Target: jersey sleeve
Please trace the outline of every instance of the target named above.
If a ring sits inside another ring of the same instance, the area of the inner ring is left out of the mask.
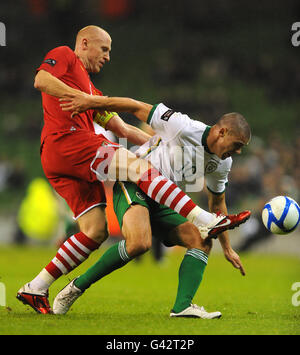
[[[233,159],[229,158],[222,162],[222,166],[218,169],[215,171],[211,173],[206,175],[206,185],[209,191],[215,194],[221,194],[225,192],[227,184],[228,184],[228,176],[230,172],[232,164],[232,160]]]
[[[68,70],[69,66],[73,64],[75,60],[73,51],[69,47],[65,46],[61,46],[54,49],[47,53],[41,65],[37,69],[37,71],[44,70],[48,72],[57,78],[61,78]]]
[[[166,140],[170,140],[177,136],[186,126],[190,124],[190,118],[186,115],[175,111],[160,103],[161,104],[154,105],[148,117],[147,122],[157,134],[159,134],[162,138]]]

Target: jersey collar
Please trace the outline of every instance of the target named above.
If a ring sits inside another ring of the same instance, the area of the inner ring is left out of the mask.
[[[204,132],[203,133],[202,137],[202,141],[201,141],[205,151],[210,154],[214,154],[209,150],[207,143],[207,138],[211,128],[211,126],[207,126]]]

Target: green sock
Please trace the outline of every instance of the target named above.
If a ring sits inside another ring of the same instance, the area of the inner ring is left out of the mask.
[[[115,244],[107,250],[95,264],[89,268],[86,272],[76,279],[74,283],[76,287],[83,291],[90,287],[94,283],[118,268],[120,268],[126,264],[131,260],[127,253],[126,249],[125,240],[123,240],[120,242]]]
[[[208,255],[204,252],[199,249],[194,248],[187,251],[180,266],[179,271],[179,281],[177,295],[175,303],[172,309],[173,312],[178,313],[189,307],[192,302],[193,298],[197,291],[202,280],[204,271],[206,266],[207,262]]]

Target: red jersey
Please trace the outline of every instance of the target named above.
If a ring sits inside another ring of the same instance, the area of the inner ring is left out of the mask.
[[[37,71],[43,69],[59,79],[67,85],[74,88],[89,94],[98,95],[102,95],[101,91],[96,89],[90,79],[89,75],[82,62],[70,48],[66,46],[61,46],[50,51],[45,57],[43,62],[37,70]],[[59,98],[47,94],[42,91],[42,100],[44,115],[44,125],[41,137],[41,142],[43,142],[46,136],[53,133],[82,129],[92,131],[94,132],[93,119],[93,110],[89,110],[71,118],[71,112],[62,110],[60,106]]]

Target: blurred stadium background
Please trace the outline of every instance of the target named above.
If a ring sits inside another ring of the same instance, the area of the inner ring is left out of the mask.
[[[18,0],[13,2],[0,1],[0,21],[6,25],[6,47],[0,47],[0,93],[0,243],[50,243],[69,231],[70,216],[62,202],[57,203],[44,180],[39,157],[39,143],[42,120],[40,93],[33,88],[35,69],[49,50],[60,45],[74,46],[75,35],[79,29],[89,24],[100,25],[110,33],[113,39],[111,61],[93,80],[96,86],[108,95],[133,97],[151,103],[163,102],[177,110],[210,124],[225,112],[237,111],[245,115],[253,128],[253,140],[241,157],[235,158],[227,193],[227,203],[232,212],[242,208],[251,209],[255,214],[245,226],[232,234],[233,246],[239,250],[268,253],[289,253],[300,256],[300,234],[298,230],[288,237],[276,237],[268,235],[261,224],[260,213],[263,203],[273,196],[285,194],[300,202],[300,103],[299,99],[300,85],[300,47],[293,47],[291,41],[291,25],[300,19],[300,3],[296,0],[271,2],[267,0],[257,2],[241,1],[153,0],[149,1],[127,0]],[[193,197],[205,206],[206,198],[204,193]],[[127,122],[138,124],[137,120],[127,115],[122,115]],[[110,221],[111,234],[117,237],[118,231]]]

